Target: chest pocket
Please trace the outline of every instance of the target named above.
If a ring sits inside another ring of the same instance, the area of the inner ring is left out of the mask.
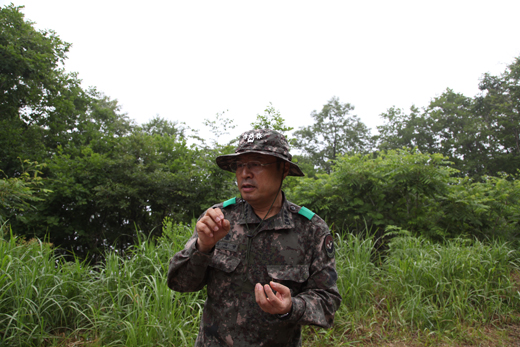
[[[216,248],[210,262],[209,266],[222,271],[229,273],[234,271],[237,267],[240,262],[239,258],[226,254]]]
[[[267,265],[266,267],[269,276],[273,279],[278,281],[282,283],[286,281],[290,281],[300,283],[300,284],[306,281],[309,277],[309,265]]]

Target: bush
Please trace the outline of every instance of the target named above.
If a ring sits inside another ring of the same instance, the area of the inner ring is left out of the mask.
[[[438,154],[426,154],[404,149],[380,153],[377,157],[356,155],[339,158],[336,162],[330,175],[319,174],[314,178],[304,178],[300,185],[292,188],[288,194],[291,199],[315,211],[337,230],[348,229],[355,233],[362,233],[366,226],[380,237],[388,226],[396,226],[409,231],[416,235],[422,235],[438,241],[463,235],[476,237],[482,240],[486,238],[499,238],[512,241],[518,238],[520,214],[520,182],[511,176],[495,177],[485,177],[479,182],[453,177],[457,170],[450,168],[446,158]]]

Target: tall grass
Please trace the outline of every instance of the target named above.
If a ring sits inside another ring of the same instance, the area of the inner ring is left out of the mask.
[[[506,243],[491,241],[487,244],[476,240],[460,239],[447,240],[442,245],[421,237],[414,237],[405,231],[398,230],[388,234],[391,238],[387,243],[387,251],[376,252],[376,241],[373,235],[359,235],[345,234],[337,237],[337,248],[336,259],[338,275],[338,287],[343,297],[342,305],[336,315],[334,332],[316,331],[312,327],[305,330],[308,345],[327,345],[352,344],[363,334],[368,335],[368,339],[375,335],[382,339],[388,334],[400,333],[404,330],[410,333],[419,332],[426,335],[449,336],[464,339],[466,329],[488,323],[501,324],[517,318],[520,311],[520,284],[512,279],[512,272],[519,271],[520,254]]]
[[[206,292],[177,294],[165,286],[169,258],[181,249],[193,231],[186,226],[165,222],[163,236],[156,240],[142,238],[123,256],[113,252],[106,253],[104,264],[91,266],[78,260],[69,262],[54,253],[50,244],[36,240],[24,241],[10,234],[0,239],[0,346],[47,346],[70,345],[107,346],[192,346],[197,334]],[[304,333],[306,345],[334,345],[352,341],[360,331],[371,325],[383,325],[382,330],[398,327],[412,331],[432,331],[439,334],[461,330],[465,326],[490,322],[499,323],[520,312],[520,296],[510,275],[514,269],[518,270],[518,254],[505,243],[494,242],[484,243],[477,241],[458,239],[440,244],[399,231],[388,244],[388,250],[383,253],[375,251],[376,241],[372,235],[356,236],[347,233],[336,237],[336,256],[338,275],[338,287],[343,297],[343,303],[336,315],[335,329],[326,331],[307,328]]]
[[[373,236],[364,237],[355,235],[348,233],[342,237],[337,234],[336,241],[336,257],[338,277],[337,285],[342,295],[342,304],[341,308],[345,313],[350,312],[350,315],[357,315],[353,320],[357,320],[367,315],[372,310],[374,302],[374,292],[376,288],[379,270],[376,264],[375,240]]]
[[[432,242],[424,238],[405,235],[394,238],[390,243],[390,251],[383,268],[385,275],[383,283],[393,296],[392,309],[398,312],[399,322],[424,329],[435,330],[449,330],[458,325],[470,322],[478,322],[487,323],[499,317],[504,317],[519,311],[520,303],[515,287],[510,275],[511,267],[517,267],[514,251],[508,248],[507,244],[492,241],[488,245],[476,240],[454,239],[441,244]]]
[[[203,306],[204,292],[182,294],[171,291],[165,284],[169,258],[182,247],[191,234],[191,230],[185,226],[167,222],[162,237],[156,242],[142,238],[123,258],[114,252],[107,253],[104,264],[93,267],[79,261],[67,262],[52,252],[51,245],[37,240],[26,242],[12,235],[7,239],[0,240],[0,333],[1,345],[16,346],[31,346],[54,345],[65,339],[85,344],[104,346],[181,346],[192,345],[196,336]]]

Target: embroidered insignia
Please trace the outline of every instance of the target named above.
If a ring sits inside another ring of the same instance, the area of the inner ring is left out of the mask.
[[[249,142],[254,142],[254,134],[252,133],[250,133],[247,140]]]
[[[261,139],[262,138],[262,134],[261,133],[257,133],[256,135],[256,139]]]
[[[335,254],[333,239],[332,234],[331,236],[330,234],[325,237],[324,244],[325,251],[328,257],[330,258],[334,258],[334,252]]]
[[[246,140],[248,139],[248,135],[246,134],[244,134],[243,139]]]

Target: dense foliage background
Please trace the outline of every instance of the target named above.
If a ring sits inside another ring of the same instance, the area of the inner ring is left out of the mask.
[[[10,345],[51,345],[66,341],[97,345],[191,345],[195,335],[205,293],[181,295],[167,290],[164,279],[168,257],[182,246],[191,232],[189,226],[207,207],[236,195],[234,176],[216,167],[215,156],[232,152],[236,141],[221,144],[218,138],[234,129],[233,121],[220,113],[204,121],[215,139],[205,140],[183,124],[158,117],[139,125],[120,112],[118,102],[94,88],[84,89],[77,74],[63,69],[70,43],[63,42],[54,31],[36,31],[18,7],[11,5],[0,8],[0,328],[0,337]],[[306,178],[287,178],[283,187],[289,199],[318,213],[329,223],[337,239],[339,284],[344,300],[334,332],[307,330],[306,341],[332,345],[358,335],[359,324],[387,329],[416,328],[429,341],[431,334],[487,323],[500,324],[518,319],[518,252],[520,208],[520,56],[499,76],[483,74],[476,97],[468,97],[448,89],[422,109],[412,106],[409,111],[391,107],[381,116],[385,122],[376,135],[353,113],[354,106],[333,97],[318,111],[311,111],[315,124],[294,130],[270,104],[250,126],[275,129],[287,135]]]
[[[181,123],[156,117],[146,124],[137,125],[120,111],[117,101],[92,88],[84,90],[76,73],[65,72],[64,63],[70,44],[64,42],[53,31],[38,31],[26,20],[20,8],[10,5],[0,9],[0,53],[2,61],[0,69],[0,168],[3,174],[0,189],[0,218],[11,225],[16,234],[45,239],[62,248],[95,259],[109,246],[123,251],[135,241],[137,232],[160,235],[162,221],[167,217],[179,222],[188,222],[199,215],[206,207],[236,195],[233,175],[218,169],[213,159],[218,155],[232,151],[234,143],[218,144],[219,137],[233,129],[232,121],[220,113],[204,122],[215,135],[213,140],[203,140]],[[294,130],[270,104],[251,126],[274,128],[285,133],[291,141],[295,158],[307,174],[307,178],[286,180],[285,189],[290,199],[319,213],[336,229],[362,230],[366,227],[382,232],[389,226],[398,226],[419,235],[437,238],[465,235],[514,239],[518,237],[519,199],[517,175],[520,164],[520,57],[499,76],[483,75],[479,86],[481,93],[472,99],[448,89],[423,109],[412,106],[409,112],[392,107],[381,116],[385,121],[375,136],[353,112],[355,107],[334,97],[319,111],[313,111],[314,125]]]

